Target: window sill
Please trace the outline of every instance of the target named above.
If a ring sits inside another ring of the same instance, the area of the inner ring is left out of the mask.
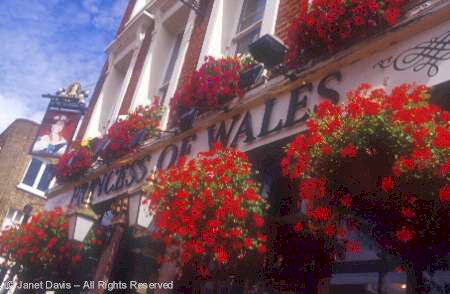
[[[240,39],[244,37],[255,30],[256,29],[262,25],[262,20],[260,20],[256,22],[248,26],[248,27],[241,31],[236,34],[232,40],[232,42],[236,42]]]
[[[41,191],[32,187],[25,185],[21,183],[16,186],[16,187],[21,190],[32,194],[36,196],[38,196],[44,199],[47,199],[44,192]]]

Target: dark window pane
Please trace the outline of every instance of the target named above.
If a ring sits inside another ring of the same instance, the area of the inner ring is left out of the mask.
[[[248,53],[249,49],[248,50],[249,45],[258,39],[260,31],[260,27],[258,27],[258,28],[250,32],[244,36],[240,38],[236,41],[237,45],[236,50],[236,54],[243,54]]]
[[[168,84],[164,85],[164,86],[160,88],[159,93],[161,101],[160,99],[160,105],[164,105],[164,103],[165,101],[168,88]]]
[[[21,222],[23,214],[23,212],[21,211],[17,211],[16,215],[14,219],[15,222]]]
[[[27,185],[29,186],[33,186],[34,182],[42,164],[42,162],[41,161],[34,158],[33,158],[30,165],[29,166],[26,174],[22,182]]]
[[[52,165],[48,164],[45,168],[37,188],[41,191],[46,191],[48,188],[52,179],[54,174],[53,167]]]
[[[173,48],[171,54],[168,66],[167,67],[163,83],[167,83],[170,81],[174,68],[179,52],[180,47],[183,35],[183,33],[182,33],[178,35]]]
[[[262,20],[264,11],[265,3],[266,5],[266,0],[245,0],[241,14],[241,15],[238,28],[238,33],[244,30],[253,24],[261,20]]]
[[[432,97],[430,102],[439,106],[443,109],[447,111],[450,111],[450,81],[448,81],[439,84],[432,87],[431,92]]]

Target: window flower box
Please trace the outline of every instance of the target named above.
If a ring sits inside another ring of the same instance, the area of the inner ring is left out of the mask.
[[[159,136],[159,125],[163,110],[159,105],[159,100],[155,98],[155,102],[153,105],[144,107],[143,106],[139,106],[124,119],[120,119],[110,127],[106,136],[104,139],[106,140],[98,153],[102,160],[107,163],[127,154],[134,151],[141,143],[150,138],[155,138]]]
[[[256,83],[260,78],[262,75],[264,68],[265,67],[261,64],[255,64],[246,70],[241,72],[240,74],[239,87],[242,89],[246,89],[250,87]]]
[[[163,108],[159,106],[159,99],[155,99],[154,103],[149,106],[139,106],[124,118],[120,119],[111,126],[106,135],[102,138],[87,139],[79,144],[73,144],[72,149],[61,156],[56,167],[56,177],[59,182],[64,182],[77,180],[89,170],[96,163],[109,163],[131,152],[133,152],[145,141],[152,138],[158,138],[160,134],[159,126],[163,111]]]
[[[171,110],[169,120],[172,125],[178,125],[181,123],[180,118],[183,113],[190,110],[194,107],[198,109],[199,114],[203,113],[209,110],[215,110],[222,109],[226,103],[236,96],[240,97],[244,94],[239,85],[241,67],[241,63],[239,57],[225,57],[217,59],[209,56],[205,58],[205,63],[188,78],[184,82],[171,100],[170,104]]]
[[[410,2],[407,0],[391,0],[387,1],[377,0],[364,0],[360,1],[342,0],[333,1],[325,0],[313,0],[309,5],[308,1],[301,1],[300,15],[290,24],[287,44],[289,48],[286,62],[290,68],[299,68],[311,59],[326,55],[331,55],[345,48],[366,37],[382,30],[397,23],[405,6]]]

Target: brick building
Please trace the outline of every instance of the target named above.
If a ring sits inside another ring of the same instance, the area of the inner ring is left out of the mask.
[[[295,72],[295,79],[280,75],[264,79],[247,90],[243,98],[229,102],[228,110],[198,117],[190,129],[182,131],[168,124],[168,110],[162,119],[162,128],[169,132],[143,146],[139,151],[105,166],[99,166],[77,181],[55,187],[48,192],[47,208],[76,206],[89,195],[93,195],[92,207],[102,216],[110,216],[113,203],[139,188],[142,182],[138,181],[132,165],[143,166],[143,180],[153,169],[164,169],[175,163],[181,155],[191,156],[208,149],[214,139],[220,138],[224,144],[247,152],[263,175],[263,190],[277,211],[273,216],[288,220],[294,206],[294,200],[284,196],[292,192],[281,174],[279,163],[283,154],[283,147],[297,134],[306,130],[307,109],[332,96],[341,103],[347,92],[364,82],[390,89],[399,84],[413,82],[425,84],[436,89],[435,99],[448,108],[448,98],[450,58],[442,53],[449,51],[450,4],[446,1],[410,1],[397,24],[333,54],[310,60]],[[247,52],[249,44],[267,33],[287,42],[287,29],[300,11],[299,0],[222,0],[188,1],[130,0],[115,40],[107,48],[108,56],[77,138],[101,137],[117,118],[140,105],[149,105],[157,95],[170,112],[170,100],[183,81],[202,65],[206,56],[222,57]],[[406,293],[406,274],[394,272],[395,262],[385,260],[382,253],[367,242],[362,253],[347,253],[345,259],[334,267],[332,276],[321,289],[322,293]],[[111,274],[110,279],[137,280],[141,282],[158,279],[167,282],[177,280],[177,272],[173,264],[156,265],[157,244],[145,235],[123,227],[113,229],[115,237],[99,266]],[[251,279],[251,274],[237,284],[224,276],[199,285],[195,293],[252,293],[247,281]],[[441,292],[450,280],[449,272],[442,272],[428,278],[433,286]],[[123,177],[130,177],[129,185],[123,185]],[[275,238],[272,245],[280,241]],[[433,54],[421,50],[431,50]]]
[[[40,184],[37,178],[37,175],[27,171],[32,169],[31,166],[37,167],[39,163],[38,159],[33,159],[29,154],[30,148],[35,138],[39,125],[26,119],[17,119],[0,134],[0,180],[2,184],[0,187],[0,218],[3,222],[2,228],[13,223],[20,223],[23,218],[23,209],[27,204],[31,204],[34,210],[41,210],[45,202],[44,193],[45,189],[41,189],[44,183]]]

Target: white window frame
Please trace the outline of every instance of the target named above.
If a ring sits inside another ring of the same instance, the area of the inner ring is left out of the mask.
[[[209,56],[220,57],[226,55],[234,55],[236,50],[236,43],[234,40],[237,34],[238,25],[243,4],[243,0],[232,0],[237,2],[233,7],[240,7],[239,13],[232,13],[237,16],[232,20],[230,25],[234,27],[228,32],[224,32],[222,29],[224,12],[225,6],[225,1],[231,1],[229,0],[215,0],[213,5],[210,19],[197,65],[197,69],[201,67],[204,61],[205,56]],[[260,36],[267,34],[275,34],[275,30],[280,0],[266,0],[260,31]],[[221,34],[219,38],[218,34]]]
[[[138,97],[149,97],[160,96],[160,90],[166,85],[162,82],[164,77],[160,72],[166,72],[170,55],[163,54],[168,61],[161,65],[157,64],[161,61],[161,46],[159,42],[166,32],[165,23],[178,9],[184,9],[187,7],[180,2],[174,4],[171,8],[164,11],[155,12],[157,19],[154,31],[154,35],[146,59],[141,77],[135,92],[132,105],[135,107],[140,104],[145,105],[152,101],[152,98],[143,100]],[[162,129],[166,129],[170,110],[170,101],[176,91],[188,48],[190,43],[192,33],[197,15],[194,10],[190,10],[183,28],[180,24],[179,33],[175,35],[175,30],[170,31],[174,38],[174,42],[167,46],[165,53],[169,52],[172,53],[173,47],[177,36],[182,33],[181,43],[171,77],[168,84],[165,101],[163,105],[166,110],[163,115],[160,125]]]
[[[236,18],[235,17],[233,28],[234,28],[230,46],[228,51],[229,55],[235,55],[237,49],[238,41],[242,39],[248,35],[253,31],[259,27],[260,33],[259,31],[259,36],[262,36],[262,25],[264,20],[265,14],[267,10],[268,4],[271,0],[266,0],[265,2],[264,11],[261,19],[250,25],[242,31],[238,32],[238,29],[242,15],[243,10],[244,8],[244,4],[246,0],[239,0],[239,6],[240,8]]]
[[[5,217],[4,217],[2,222],[1,229],[4,230],[10,227],[14,227],[14,226],[22,224],[22,223],[24,219],[25,215],[23,211],[12,207],[10,207],[7,212]],[[13,213],[11,218],[8,217],[8,215],[11,210],[13,210]],[[21,214],[19,220],[16,220],[17,216],[19,213]],[[8,220],[11,225],[9,225],[7,224]]]
[[[184,36],[184,29],[183,31],[179,33],[176,37],[170,50],[169,58],[168,58],[164,69],[164,73],[162,77],[161,84],[157,92],[161,99],[164,100],[162,104],[166,104],[167,99],[171,99],[168,96],[169,87],[174,75],[178,61],[180,57],[180,51],[182,48]],[[175,58],[170,75],[167,81],[164,81],[165,78],[169,69],[169,66],[172,58]],[[174,56],[175,51],[177,44],[178,40],[179,41],[178,48],[176,54],[178,56]],[[165,90],[164,97],[162,96],[163,92],[164,88]]]
[[[25,171],[25,172],[22,177],[19,184],[16,187],[20,189],[46,199],[45,192],[40,190],[37,188],[42,178],[43,172],[44,174],[45,169],[50,163],[46,162],[46,161],[39,158],[34,158],[29,161],[29,162]],[[30,186],[24,183],[23,182],[27,174],[33,159],[41,161],[42,163],[37,174],[35,178],[32,186]],[[54,178],[50,181],[48,189],[49,188],[51,188],[55,182],[55,178]]]

